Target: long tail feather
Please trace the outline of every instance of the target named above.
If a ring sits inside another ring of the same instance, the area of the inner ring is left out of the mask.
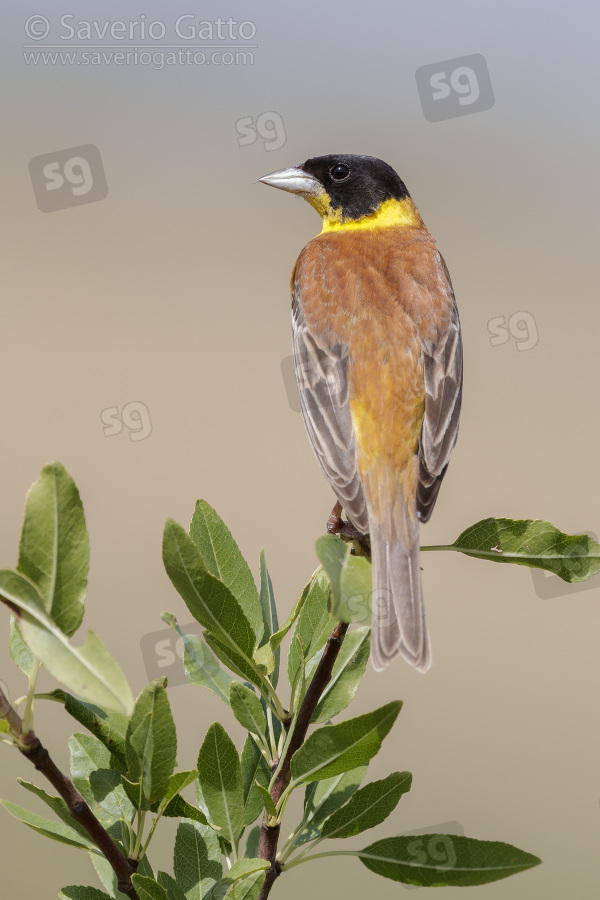
[[[372,664],[376,670],[383,670],[398,654],[423,673],[431,667],[432,658],[421,588],[419,533],[418,521],[405,513],[402,522],[393,522],[392,531],[375,522],[371,524],[371,542],[373,585],[372,620]]]

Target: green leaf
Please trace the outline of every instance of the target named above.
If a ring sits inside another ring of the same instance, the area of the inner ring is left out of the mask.
[[[273,729],[274,746],[278,746],[283,729],[282,722],[275,714],[271,714],[271,721]],[[267,707],[267,703],[264,696],[260,696],[260,701],[268,721],[270,712]]]
[[[173,584],[184,600],[191,614],[220,642],[230,648],[233,653],[244,659],[251,669],[255,668],[252,658],[256,638],[253,630],[241,606],[227,587],[207,570],[199,550],[181,526],[171,520],[166,521],[163,539],[163,559],[166,571]]]
[[[209,811],[204,798],[199,780],[197,779],[195,783],[195,789],[196,803],[198,808],[204,815],[206,819],[208,824],[209,815]]]
[[[62,632],[70,636],[77,630],[83,618],[89,563],[89,543],[82,503],[75,483],[60,463],[56,462],[44,466],[40,477],[28,491],[19,551],[18,571],[32,581],[38,588],[47,614]]]
[[[127,797],[135,809],[141,811],[149,805],[145,802],[141,780],[137,782],[133,782],[127,778],[125,774],[121,774],[121,783]]]
[[[315,546],[316,554],[324,569],[331,583],[332,595],[332,609],[337,610],[340,604],[340,583],[342,567],[345,559],[350,553],[350,545],[345,543],[342,539],[335,535],[326,535],[319,538],[316,542]]]
[[[306,683],[306,653],[300,635],[294,634],[290,646],[288,661],[288,675],[291,689],[290,708],[292,711],[298,709],[305,694]]]
[[[59,900],[111,900],[110,896],[97,888],[89,886],[80,886],[73,885],[62,888],[58,896]]]
[[[337,620],[331,614],[329,608],[330,585],[325,572],[320,568],[315,574],[311,580],[306,598],[298,617],[294,631],[294,638],[299,638],[304,651],[304,658],[307,660],[314,656],[325,644],[330,634],[337,624]],[[288,658],[288,678],[291,685],[297,675],[300,663],[298,642],[293,638]]]
[[[163,816],[169,817],[184,818],[191,819],[207,826],[208,822],[204,813],[189,803],[178,793],[167,805],[163,812]]]
[[[95,800],[102,811],[102,815],[97,811],[98,818],[108,817],[115,822],[130,822],[134,819],[135,810],[125,792],[122,782],[122,776],[117,769],[100,769],[90,773],[89,780],[91,790]]]
[[[256,824],[250,831],[247,837],[244,855],[245,858],[254,858],[257,856],[261,831],[261,826]]]
[[[271,676],[273,672],[272,684],[275,688],[279,673],[278,666],[278,660],[280,653],[278,648],[274,651],[269,641],[268,641],[254,652],[254,660],[260,670],[263,674]]]
[[[51,795],[41,788],[18,777],[17,782],[40,799],[67,825],[78,833],[87,843],[90,839],[89,834],[86,830],[72,815],[65,801],[60,797]]]
[[[210,821],[221,828],[223,835],[234,847],[244,826],[244,796],[240,760],[234,744],[221,724],[216,722],[210,726],[199,752],[198,761],[198,770],[200,786],[210,815]]]
[[[115,769],[99,769],[90,774],[89,779],[90,788],[95,802],[90,804],[98,819],[109,829],[112,824],[122,822],[132,823],[135,814],[135,810],[124,789],[122,782],[122,775]]]
[[[335,619],[348,622],[369,623],[371,618],[372,574],[371,565],[368,559],[353,555],[351,546],[335,535],[327,535],[318,539],[316,543],[317,556],[321,561],[331,583],[332,601],[332,611]]]
[[[248,876],[240,881],[237,881],[227,895],[227,900],[258,900],[263,884],[265,880],[266,872],[262,870]]]
[[[165,872],[159,871],[158,874],[158,881],[161,886],[164,887],[167,892],[168,900],[185,900],[185,894],[182,889],[175,880]]]
[[[541,860],[534,856],[506,843],[483,841],[455,835],[426,835],[416,836],[398,836],[377,841],[360,851],[355,851],[365,866],[375,873],[402,883],[423,886],[468,886],[485,884],[505,878],[539,864]]]
[[[261,549],[259,558],[260,578],[260,594],[259,594],[263,620],[264,629],[263,634],[263,642],[268,642],[272,635],[278,631],[278,618],[273,589],[271,579],[267,567],[264,549]],[[276,687],[278,682],[280,661],[280,653],[278,648],[272,649],[269,642],[264,646],[268,646],[274,654],[274,659],[273,676],[271,680],[274,687]]]
[[[201,900],[222,876],[221,850],[217,836],[213,829],[206,825],[191,821],[184,820],[178,825],[174,853],[174,872],[177,883],[183,890],[187,900]]]
[[[305,792],[304,811],[304,827],[295,841],[296,846],[320,836],[322,824],[333,812],[344,804],[356,791],[364,779],[368,768],[366,764],[330,778],[308,784]]]
[[[42,817],[6,800],[0,800],[0,805],[4,806],[10,814],[40,834],[54,840],[80,849],[91,850],[96,850],[95,846],[91,840],[83,838],[78,832],[63,822],[57,822]]]
[[[209,632],[205,630],[204,635],[205,641],[221,661],[225,663],[230,670],[244,679],[259,687],[264,685],[262,674],[260,672],[254,662],[250,662],[247,657],[235,653],[227,643]]]
[[[90,851],[89,856],[100,881],[103,886],[113,900],[119,897],[118,884],[118,879],[112,867],[105,857]]]
[[[371,562],[365,557],[356,556],[348,552],[344,559],[340,575],[340,590],[338,602],[335,608],[335,615],[343,621],[369,624],[371,620],[372,576]]]
[[[102,825],[106,828],[121,820],[131,822],[134,815],[134,809],[124,790],[118,768],[115,768],[115,758],[105,746],[92,735],[76,733],[69,740],[70,759],[73,784],[82,795]]]
[[[84,790],[88,784],[90,775],[93,771],[111,768],[111,755],[109,750],[94,736],[82,733],[75,733],[69,740],[70,762],[71,775],[74,781],[84,781]],[[80,789],[76,783],[77,790]]]
[[[330,816],[323,824],[321,832],[323,838],[348,838],[383,822],[395,808],[402,795],[410,790],[412,779],[411,772],[396,772],[381,780],[370,783],[356,792],[346,804]]]
[[[180,791],[195,781],[198,775],[197,770],[186,770],[174,773],[169,777],[167,787],[164,795],[160,803],[160,807],[166,808],[171,801],[178,795]]]
[[[64,690],[56,688],[49,692],[35,693],[34,696],[35,699],[44,699],[63,704],[64,705],[67,694]]]
[[[477,523],[464,531],[451,546],[425,546],[422,550],[455,550],[471,556],[503,563],[510,563],[544,569],[557,575],[565,581],[571,583],[585,581],[600,571],[600,544],[586,535],[568,535],[559,531],[554,525],[543,520],[517,520],[502,518],[488,518]]]
[[[16,617],[13,614],[10,618],[9,640],[8,644],[11,657],[20,670],[29,677],[32,675],[35,662],[35,658],[25,643],[19,630]]]
[[[244,798],[244,825],[248,825],[255,821],[261,814],[263,809],[262,799],[255,782],[257,781],[266,789],[271,779],[271,772],[263,755],[253,739],[248,735],[243,746],[241,758],[241,764]]]
[[[281,628],[270,637],[269,643],[273,651],[277,649],[294,624],[305,602],[314,577],[317,576],[319,569],[313,575],[311,579],[305,586],[299,598],[296,602],[288,617]]]
[[[232,680],[230,687],[230,704],[235,717],[244,729],[264,738],[267,727],[266,716],[260,701],[254,692],[244,685]]]
[[[311,580],[307,598],[300,611],[296,625],[296,632],[301,638],[303,643],[307,648],[307,659],[315,655],[326,643],[331,633],[337,624],[339,620],[330,613],[330,584],[324,569],[318,569]]]
[[[239,603],[252,627],[256,638],[255,643],[259,643],[263,633],[263,614],[255,583],[247,563],[227,527],[212,507],[203,500],[199,500],[196,505],[190,528],[190,537],[199,550],[207,570],[224,584]]]
[[[199,780],[197,778],[195,785],[196,802],[199,810],[203,813],[208,824],[210,819],[210,814],[204,798]],[[216,823],[210,823],[212,828],[216,831],[220,847],[221,853],[229,858],[233,851],[230,843],[223,835]]]
[[[169,900],[185,900],[185,894],[182,889],[175,880],[167,873],[160,871],[159,870],[157,879],[159,883],[167,892]]]
[[[86,728],[99,740],[117,757],[125,764],[125,739],[129,720],[127,716],[116,712],[102,710],[93,704],[82,701],[70,694],[62,691],[54,691],[51,698],[63,703],[67,712],[77,721]],[[50,700],[50,694],[46,697]]]
[[[149,861],[148,854],[145,854],[139,861],[137,872],[138,875],[143,875],[150,878],[154,879],[154,873],[151,866]],[[135,832],[133,832],[133,836],[134,842],[136,837]]]
[[[154,880],[146,876],[136,874],[132,874],[132,883],[138,894],[140,900],[169,900],[167,890]]]
[[[326,722],[338,714],[349,705],[357,690],[366,668],[369,657],[370,647],[370,629],[364,625],[347,633],[333,668],[331,678],[324,690],[311,720],[312,724]]]
[[[227,892],[233,885],[240,886],[243,882],[246,890],[241,893],[235,893],[236,897],[241,898],[251,896],[248,892],[256,883],[256,876],[262,876],[261,885],[266,871],[270,865],[269,861],[255,858],[244,858],[236,861],[214,887],[211,893],[210,900],[221,900],[227,894],[228,899],[233,895],[233,891]]]
[[[273,800],[267,788],[262,786],[257,780],[255,783],[261,796],[264,809],[268,815],[275,817],[277,816],[277,811]]]
[[[221,668],[217,659],[204,642],[196,635],[183,633],[180,628],[175,617],[171,616],[168,622],[180,636],[184,647],[184,668],[187,679],[192,683],[209,689],[229,705],[229,688],[233,678]]]
[[[128,768],[127,777],[132,782],[141,782],[144,806],[147,809],[151,803],[163,797],[176,763],[177,744],[176,731],[166,691],[161,682],[157,679],[146,686],[137,699],[127,732],[126,756]]]
[[[297,783],[324,779],[364,764],[377,754],[385,737],[393,725],[402,705],[401,701],[395,701],[367,714],[333,725],[322,726],[313,732],[291,759],[291,770],[292,780]]]
[[[42,601],[34,585],[19,574],[10,570],[0,570],[0,599],[7,601],[17,616],[21,635],[32,653],[43,663],[53,676],[63,683],[69,690],[100,707],[128,714],[132,713],[133,701],[129,686],[120,668],[108,653],[99,637],[93,632],[89,631],[83,647],[73,647],[66,636],[50,619],[44,610]]]
[[[271,579],[268,571],[264,549],[261,548],[259,557],[260,579],[260,600],[264,626],[263,639],[265,640],[269,638],[278,631],[278,618],[277,611]]]

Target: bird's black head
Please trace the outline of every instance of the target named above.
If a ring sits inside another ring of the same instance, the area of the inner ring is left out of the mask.
[[[311,176],[321,185],[329,199],[330,211],[340,211],[342,221],[355,220],[374,213],[387,199],[400,201],[410,197],[407,188],[391,166],[381,160],[374,157],[346,154],[332,154],[309,159],[297,168]]]
[[[373,157],[344,154],[332,154],[309,159],[300,165],[277,171],[258,179],[262,183],[302,196],[319,212],[323,221],[322,233],[341,230],[368,229],[393,226],[421,227],[423,223],[403,182],[392,168],[381,160]]]

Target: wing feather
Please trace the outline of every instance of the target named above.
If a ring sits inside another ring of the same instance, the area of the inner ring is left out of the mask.
[[[369,531],[367,505],[357,463],[358,448],[349,404],[348,344],[339,342],[327,343],[325,339],[318,338],[309,331],[298,295],[294,292],[292,298],[292,325],[294,362],[301,409],[311,446],[325,475],[353,525],[364,534]]]
[[[424,342],[425,407],[419,442],[419,473],[417,491],[417,512],[421,522],[427,522],[433,510],[442,480],[447,468],[451,451],[457,440],[461,405],[463,363],[462,344],[458,312],[448,275],[448,290],[452,298],[452,306],[449,326],[445,334],[434,343],[430,341]]]

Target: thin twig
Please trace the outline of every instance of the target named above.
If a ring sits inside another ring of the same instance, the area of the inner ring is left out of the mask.
[[[118,890],[132,900],[140,900],[133,886],[131,876],[136,870],[136,862],[129,861],[98,820],[82,796],[75,788],[72,782],[59,770],[42,744],[33,731],[23,732],[23,721],[0,688],[0,718],[4,718],[8,722],[10,731],[20,752],[34,764],[35,768],[47,778],[65,802],[72,816],[88,833],[91,839],[108,861],[117,876]]]
[[[280,768],[271,793],[273,801],[277,804],[290,779],[290,768],[292,756],[302,745],[316,707],[331,677],[332,669],[339,652],[349,624],[340,622],[332,632],[325,646],[323,654],[301,704],[290,741],[282,764]],[[266,875],[258,900],[264,900],[269,894],[274,882],[281,872],[281,867],[276,857],[280,826],[270,827],[264,814],[259,842],[258,857],[267,860],[271,863]]]

